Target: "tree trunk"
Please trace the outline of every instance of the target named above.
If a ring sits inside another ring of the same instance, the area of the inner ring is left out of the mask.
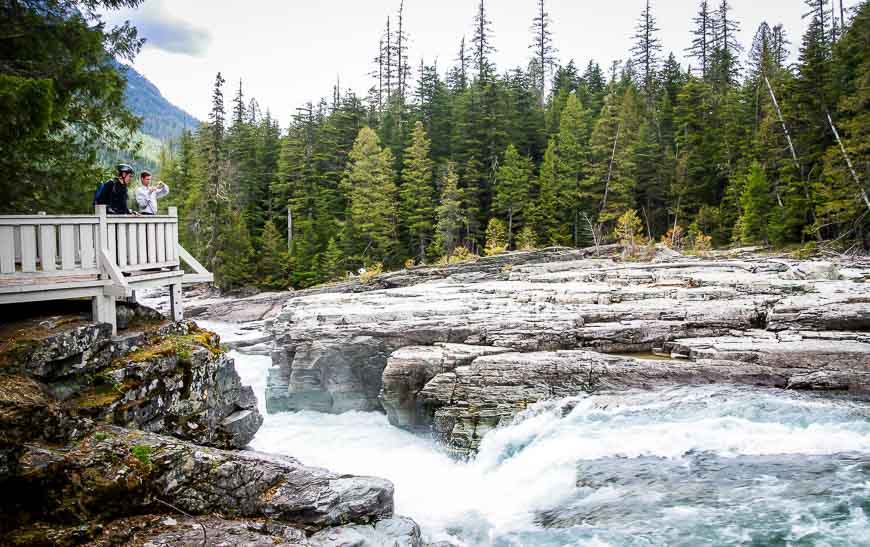
[[[860,192],[863,200],[869,211],[870,209],[870,199],[859,178],[853,166],[837,130],[832,121],[831,115],[826,107],[826,112],[827,120],[837,141],[842,154],[854,181]]]

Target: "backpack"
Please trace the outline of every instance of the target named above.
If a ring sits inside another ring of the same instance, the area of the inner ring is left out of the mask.
[[[99,185],[98,185],[97,189],[94,194],[93,205],[104,205],[108,206],[110,204],[111,188],[113,181],[111,179]]]

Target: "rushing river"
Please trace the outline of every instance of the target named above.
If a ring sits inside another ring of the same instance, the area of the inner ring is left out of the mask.
[[[263,398],[269,357],[232,352],[240,375],[257,393],[266,420],[251,445],[258,451],[290,455],[305,463],[341,472],[386,477],[394,483],[396,512],[416,519],[428,541],[447,540],[466,546],[667,545],[870,545],[870,404],[809,394],[730,386],[684,387],[578,397],[537,404],[518,417],[513,425],[495,431],[484,439],[477,459],[464,464],[450,460],[431,442],[390,426],[384,414],[352,413],[337,416],[308,412],[265,415]],[[238,335],[230,325],[206,324],[229,340]]]

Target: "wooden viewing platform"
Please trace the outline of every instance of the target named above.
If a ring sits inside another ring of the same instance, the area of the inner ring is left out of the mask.
[[[115,302],[118,297],[130,297],[135,289],[169,286],[172,318],[177,321],[183,319],[182,283],[213,282],[213,276],[178,243],[178,216],[176,207],[169,207],[169,215],[107,215],[105,205],[98,205],[94,215],[0,215],[0,304],[79,298],[92,298],[93,320],[111,324],[116,333]],[[186,263],[195,273],[185,275],[180,262]]]

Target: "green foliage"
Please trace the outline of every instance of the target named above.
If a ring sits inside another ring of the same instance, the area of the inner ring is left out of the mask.
[[[149,445],[145,445],[135,445],[130,448],[130,452],[143,466],[151,468],[152,463],[151,459],[152,449]]]
[[[435,206],[433,178],[433,164],[430,158],[431,142],[427,136],[422,122],[417,121],[411,136],[411,143],[405,152],[401,191],[401,221],[410,239],[410,247],[419,259],[424,259],[426,247],[432,240],[434,228]]]
[[[260,238],[260,253],[257,262],[257,282],[259,286],[269,289],[283,289],[287,287],[288,281],[288,260],[287,245],[283,237],[271,219],[266,222]]]
[[[511,143],[506,150],[496,178],[492,208],[494,212],[507,216],[507,223],[505,248],[510,245],[514,229],[519,224],[515,221],[522,215],[529,202],[532,166],[530,160],[521,156],[515,146]]]
[[[516,240],[516,245],[517,249],[525,251],[533,250],[537,248],[538,242],[537,235],[532,227],[526,225],[519,233]]]
[[[223,76],[216,76],[209,121],[168,145],[146,140],[138,153],[128,139],[137,122],[124,108],[124,80],[113,57],[129,61],[140,45],[131,27],[110,30],[98,24],[92,9],[137,5],[138,1],[86,2],[63,0],[54,11],[38,11],[32,2],[15,2],[0,20],[0,167],[12,174],[3,187],[6,206],[15,212],[88,210],[95,185],[106,177],[97,163],[139,154],[160,158],[160,176],[173,190],[165,204],[180,206],[182,244],[215,273],[222,287],[302,288],[340,278],[349,270],[378,263],[394,269],[411,256],[415,263],[491,251],[498,247],[528,249],[540,244],[587,246],[616,231],[639,253],[642,240],[664,240],[690,253],[739,240],[788,245],[814,237],[857,241],[870,248],[870,208],[864,197],[870,152],[870,7],[862,2],[847,27],[832,34],[830,16],[814,2],[797,60],[787,58],[787,41],[781,26],[759,25],[746,67],[739,67],[738,25],[727,2],[700,11],[691,39],[692,75],[672,55],[659,57],[653,13],[644,14],[634,60],[607,73],[593,60],[581,70],[571,59],[554,70],[551,89],[540,67],[546,52],[523,67],[497,71],[492,59],[492,27],[482,3],[478,6],[474,40],[462,44],[455,67],[421,64],[415,83],[407,62],[396,63],[397,42],[381,44],[380,74],[391,73],[364,97],[336,88],[330,98],[300,107],[284,129],[233,81],[228,116],[224,105]],[[128,104],[152,116],[143,127],[189,123],[155,103],[156,89],[129,70],[130,85],[145,92],[128,96]],[[504,244],[487,234],[491,218],[506,223]],[[851,173],[828,121],[829,112],[857,173]],[[689,227],[685,233],[667,233],[676,225]],[[794,158],[784,128],[794,143]]]
[[[397,259],[393,253],[396,247],[397,193],[392,165],[393,159],[391,150],[381,148],[377,134],[370,128],[364,127],[360,131],[349,155],[350,161],[342,181],[342,188],[349,202],[348,221],[350,227],[348,243],[358,261],[364,264],[371,262],[373,257],[392,262]]]
[[[436,252],[450,257],[460,241],[459,235],[462,228],[466,223],[467,218],[462,209],[463,192],[459,187],[459,180],[453,164],[448,164],[443,179],[440,203],[436,212],[437,217],[435,246]]]
[[[741,204],[743,213],[740,218],[740,230],[741,240],[745,243],[768,242],[768,223],[771,211],[771,202],[770,191],[764,171],[759,163],[755,161],[750,168],[741,198]]]
[[[507,250],[508,242],[508,233],[506,225],[500,219],[492,218],[488,223],[486,231],[486,235],[485,256],[491,256],[503,253]]]
[[[625,258],[637,258],[643,241],[643,225],[641,220],[635,210],[627,210],[617,219],[613,234],[613,238],[623,247],[622,256]]]
[[[0,190],[4,198],[1,213],[32,213],[43,210],[59,213],[80,213],[89,211],[97,184],[108,178],[97,162],[98,152],[104,147],[130,151],[129,142],[140,121],[126,109],[124,102],[125,80],[114,58],[133,60],[141,45],[135,29],[128,24],[114,28],[106,27],[95,11],[98,7],[110,10],[138,5],[141,0],[104,1],[65,1],[51,3],[51,9],[38,2],[6,2],[0,9],[0,157],[0,169],[5,175]]]

